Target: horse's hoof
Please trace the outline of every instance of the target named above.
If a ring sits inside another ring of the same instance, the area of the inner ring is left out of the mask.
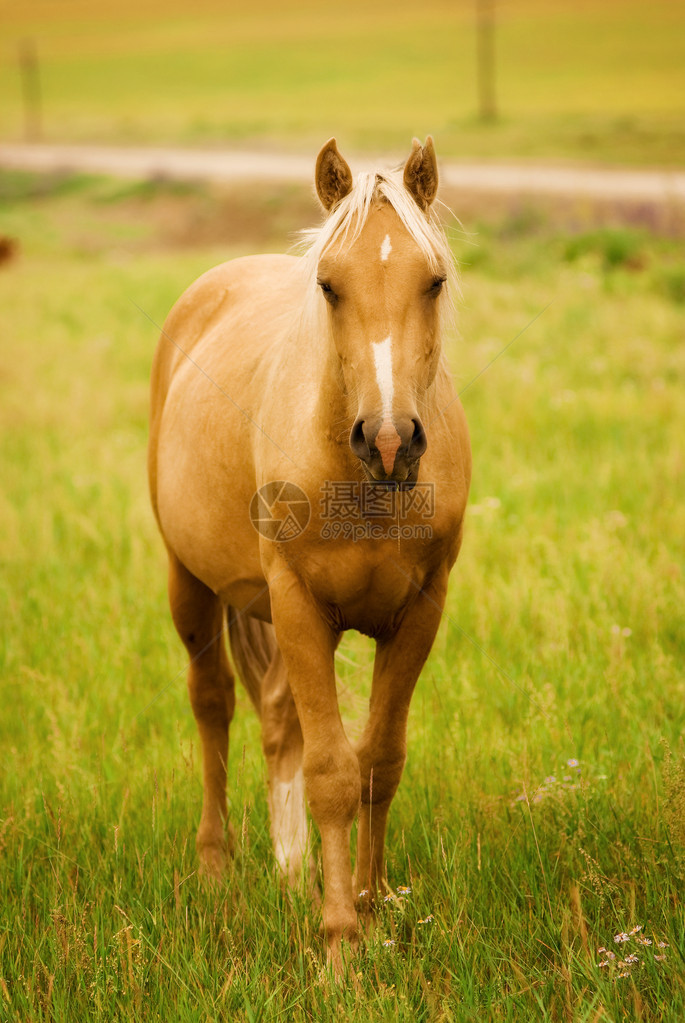
[[[332,973],[334,980],[338,983],[351,982],[354,987],[358,985],[356,974],[350,961],[358,951],[359,942],[356,930],[353,936],[342,939],[338,938],[329,941],[327,953],[327,964]]]
[[[214,843],[201,846],[198,843],[199,869],[200,876],[207,880],[214,882],[218,882],[222,881],[226,873],[227,867],[227,851],[225,843]]]

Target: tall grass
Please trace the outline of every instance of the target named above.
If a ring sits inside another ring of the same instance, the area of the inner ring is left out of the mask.
[[[453,234],[464,272],[459,337],[450,340],[451,360],[471,425],[475,470],[467,533],[438,640],[418,687],[411,715],[409,762],[391,815],[387,867],[390,885],[412,888],[380,909],[374,933],[350,961],[348,983],[336,987],[326,972],[318,915],[303,896],[282,893],[271,854],[257,721],[241,693],[232,733],[229,768],[231,816],[240,841],[226,884],[207,888],[197,878],[193,839],[201,804],[197,744],[184,686],[185,659],[167,614],[164,556],[149,510],[144,475],[148,371],[157,332],[138,306],[157,324],[192,277],[243,246],[168,247],[168,218],[196,214],[212,197],[189,194],[103,201],[110,186],[90,181],[28,203],[14,178],[14,204],[1,209],[7,230],[21,240],[21,254],[0,271],[0,421],[2,430],[0,512],[0,736],[4,753],[0,785],[0,1019],[14,1020],[437,1020],[681,1020],[685,1011],[683,904],[685,825],[683,723],[683,387],[682,305],[663,280],[683,270],[676,244],[641,233],[622,239],[590,228],[572,243],[539,217],[507,217]],[[354,733],[368,689],[372,644],[351,634],[340,651],[341,701]]]

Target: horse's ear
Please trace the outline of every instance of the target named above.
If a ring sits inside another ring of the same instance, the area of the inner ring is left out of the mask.
[[[432,138],[429,134],[423,147],[417,138],[413,138],[412,151],[405,165],[404,172],[404,184],[421,208],[426,211],[436,196],[438,185],[438,178],[437,163]]]
[[[353,184],[352,174],[348,165],[338,150],[335,138],[331,138],[323,147],[317,157],[315,176],[316,188],[318,196],[325,209],[329,210],[349,193]]]

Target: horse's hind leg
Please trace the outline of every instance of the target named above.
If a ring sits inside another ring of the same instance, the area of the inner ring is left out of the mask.
[[[269,781],[269,799],[271,831],[275,855],[285,878],[291,887],[295,886],[300,876],[307,849],[308,838],[304,781],[302,765],[303,743],[301,728],[280,650],[276,649],[262,682],[261,700],[262,743],[267,762]]]
[[[203,771],[203,803],[201,820],[197,835],[197,846],[201,870],[208,875],[219,878],[225,867],[227,847],[225,833],[227,812],[226,795],[226,769],[228,753],[228,732],[234,709],[234,680],[229,665],[223,636],[224,616],[222,605],[216,595],[194,576],[170,552],[169,561],[169,598],[174,624],[189,654],[188,687],[191,704],[198,728],[202,747]],[[232,851],[232,833],[228,828],[229,843]]]

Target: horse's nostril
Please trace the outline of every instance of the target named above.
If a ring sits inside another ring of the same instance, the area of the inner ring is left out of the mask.
[[[407,454],[410,459],[415,459],[419,458],[425,453],[427,446],[427,441],[424,429],[419,419],[412,420],[414,427],[412,436],[408,446],[408,450]]]
[[[351,450],[360,460],[367,461],[370,457],[370,449],[364,433],[364,419],[358,419],[354,424],[351,431],[349,441]]]

